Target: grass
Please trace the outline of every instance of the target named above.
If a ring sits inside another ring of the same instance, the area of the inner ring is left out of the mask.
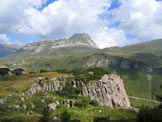
[[[71,74],[67,74],[52,72],[41,73],[37,72],[36,74],[27,74],[18,76],[4,77],[0,77],[0,97],[16,94],[20,93],[21,92],[25,89],[31,86],[32,83],[36,81],[36,79],[40,77],[45,78],[47,77],[50,78],[61,76],[71,76],[69,77],[73,76]],[[13,88],[16,92],[12,92],[11,91],[11,87],[13,91]]]
[[[82,122],[93,122],[94,117],[105,117],[109,116],[111,121],[120,120],[120,121],[118,122],[122,122],[121,120],[135,120],[137,113],[129,110],[116,109],[112,109],[107,107],[95,107],[89,106],[86,108],[79,108],[75,107],[71,108],[66,108],[57,109],[51,113],[53,117],[55,115],[57,115],[58,116],[66,110],[71,116],[71,120],[75,120],[76,119],[81,121]],[[0,121],[3,118],[18,118],[20,120],[24,120],[24,122],[30,122],[32,119],[32,122],[38,122],[39,118],[40,117],[36,114],[32,114],[34,115],[27,116],[26,113],[20,112],[16,112],[8,115],[5,115],[0,117]]]
[[[128,96],[132,96],[137,97],[149,99],[150,98],[149,83],[148,78],[147,80],[147,75],[146,75],[140,71],[136,70],[122,69],[118,69],[117,72],[118,75],[121,76],[122,80],[123,78],[124,83]]]
[[[153,74],[152,81],[152,87],[151,92],[152,90],[153,99],[156,99],[156,96],[161,95],[162,95],[162,91],[160,87],[162,84],[162,75],[158,74],[154,75]]]
[[[151,108],[155,107],[159,105],[158,103],[149,102],[140,100],[130,99],[131,106],[135,107],[136,108],[141,108],[143,106],[147,106]]]
[[[44,92],[40,94],[36,94],[32,99],[25,99],[25,101],[20,101],[20,99],[19,94],[25,90],[27,88],[34,82],[35,82],[38,77],[43,77],[41,78],[46,79],[47,76],[49,80],[50,81],[53,77],[66,76],[73,77],[73,75],[72,74],[68,74],[52,72],[45,72],[41,73],[38,70],[28,74],[18,76],[14,76],[13,79],[7,78],[1,78],[0,83],[0,97],[5,96],[12,95],[8,104],[21,104],[19,105],[25,104],[29,105],[30,103],[35,101],[37,99],[36,104],[40,99],[44,99],[43,97],[49,95],[47,96],[56,97],[60,102],[67,98],[61,97],[55,93],[49,92]],[[83,122],[92,122],[95,116],[96,117],[104,117],[109,116],[111,121],[115,121],[120,120],[119,122],[127,122],[134,121],[136,117],[137,113],[133,111],[129,110],[126,110],[118,108],[114,108],[114,109],[108,107],[102,106],[104,107],[98,106],[93,106],[89,105],[86,107],[79,107],[67,108],[66,109],[64,105],[62,105],[54,111],[53,110],[52,115],[58,115],[65,111],[66,110],[69,112],[72,117],[72,119],[78,119],[82,121]],[[147,76],[140,71],[122,70],[117,71],[117,73],[123,78],[128,95],[133,96],[145,98],[149,98],[149,89],[148,91],[149,86]],[[33,121],[37,121],[38,117],[34,115],[27,118],[26,112],[25,112],[21,110],[19,111],[13,111],[6,116],[11,117],[21,117],[26,120],[24,121],[28,121],[32,120],[32,116],[35,120]],[[146,106],[153,107],[157,105],[150,102],[147,102],[139,100],[136,100],[130,99],[131,104],[134,108],[135,107],[139,108],[144,105]],[[155,75],[157,76],[153,76],[153,81],[157,81],[160,82],[161,80],[160,81],[161,76],[159,75]],[[152,86],[154,87],[152,88],[156,87],[158,86]],[[30,109],[26,111],[31,111]],[[32,71],[27,71],[27,72],[31,72]],[[79,100],[81,99],[76,99]],[[4,114],[3,117],[5,116]]]
[[[75,107],[66,109],[70,114],[72,118],[72,120],[74,119],[78,119],[82,121],[83,122],[92,122],[95,116],[96,117],[105,117],[109,116],[110,118],[110,120],[114,120],[129,119],[135,119],[137,114],[137,113],[133,111],[114,108],[114,109],[107,107],[99,107],[101,106],[97,107],[89,106],[85,108],[81,108]],[[60,108],[62,109],[57,109],[51,114],[55,114],[53,115],[64,112],[65,108]]]
[[[115,56],[124,57],[129,59],[130,60],[142,62],[149,65],[157,66],[161,65],[162,67],[162,48],[161,50],[162,44],[162,40],[153,40],[155,41],[151,41],[137,44],[123,47],[119,47],[109,48],[102,50],[106,53],[104,54],[107,54]]]

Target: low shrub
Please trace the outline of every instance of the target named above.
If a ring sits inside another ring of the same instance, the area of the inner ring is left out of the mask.
[[[6,89],[8,92],[13,92],[17,93],[19,91],[17,89],[10,87]]]
[[[94,122],[110,122],[110,121],[109,117],[95,117],[93,121]]]
[[[48,70],[42,69],[41,68],[40,73],[48,72]]]
[[[76,102],[75,105],[76,106],[82,108],[87,107],[89,105],[90,101],[88,98],[82,98],[82,99]]]
[[[95,100],[91,100],[89,104],[94,106],[98,106],[99,105],[97,101]]]
[[[3,75],[1,76],[8,74],[9,70],[10,72],[9,68],[0,68],[0,75]]]
[[[106,68],[90,68],[88,69],[76,69],[72,71],[71,71],[75,77],[73,78],[76,80],[82,81],[86,83],[92,80],[93,82],[93,80],[97,80],[101,79],[101,77],[105,74],[110,74],[111,72]]]
[[[44,106],[42,110],[41,115],[39,122],[50,122],[51,120],[50,116],[50,112],[47,106],[48,105]]]
[[[25,121],[20,118],[15,118],[17,117],[13,118],[4,118],[0,119],[0,122],[23,122]]]
[[[65,110],[61,115],[60,117],[61,121],[62,122],[70,122],[71,117],[69,113]]]
[[[146,107],[142,107],[139,112],[137,116],[137,120],[136,118],[137,122],[162,122],[162,109],[156,108],[151,108],[153,109]]]
[[[73,87],[71,83],[67,83],[64,88],[60,91],[57,92],[57,94],[63,97],[73,98],[77,98],[81,91],[79,88],[77,88]]]

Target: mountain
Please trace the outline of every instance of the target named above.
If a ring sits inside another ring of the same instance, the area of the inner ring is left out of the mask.
[[[49,50],[58,49],[58,48],[71,47],[85,47],[98,48],[96,44],[93,41],[88,34],[82,33],[78,33],[80,34],[75,34],[70,37],[71,38],[65,39],[55,40],[53,39],[37,42],[32,43],[28,44],[24,47],[23,46],[22,50],[30,51],[34,51],[35,54],[42,52],[44,50],[46,50],[46,48],[49,48]]]
[[[62,39],[56,40],[52,39],[36,42],[30,43],[26,45],[11,55],[5,58],[10,59],[21,59],[25,58],[29,56],[35,56],[33,57],[40,56],[71,56],[76,55],[91,54],[100,50],[90,37],[88,34],[82,33],[78,33],[80,34],[75,34],[71,36],[72,37],[66,39]]]
[[[19,49],[21,47],[19,45],[7,44],[0,44],[0,58],[7,56]]]
[[[22,49],[17,52],[22,53],[26,53],[24,54],[32,56],[35,55],[33,56],[42,55],[40,56],[44,55],[46,56],[50,55],[54,55],[52,54],[58,52],[58,50],[66,48],[78,47],[89,48],[97,48],[95,49],[99,48],[97,46],[89,36],[89,35],[83,33],[81,34],[75,34],[70,37],[71,38],[65,39],[56,40],[52,39],[38,42],[35,42],[25,45]]]
[[[137,61],[144,63],[151,66],[153,65],[154,66],[162,66],[162,39],[158,39],[160,40],[155,40],[141,43],[128,46],[123,47],[119,47],[109,48],[104,49],[105,54],[116,56],[122,57],[126,58],[130,60]]]
[[[114,47],[102,49],[99,49],[90,37],[86,34],[82,33],[83,34],[75,34],[69,38],[67,39],[54,40],[52,39],[28,44],[14,53],[4,58],[5,62],[10,62],[11,66],[14,64],[13,62],[15,61],[15,66],[20,66],[18,65],[24,66],[25,63],[25,68],[34,69],[67,69],[71,69],[79,67],[96,67],[109,66],[113,66],[121,68],[136,68],[136,69],[149,67],[151,68],[158,67],[162,67],[162,40],[155,40],[128,46],[122,47]]]

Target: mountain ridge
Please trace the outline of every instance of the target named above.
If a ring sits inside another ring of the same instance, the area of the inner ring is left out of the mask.
[[[15,52],[19,49],[20,49],[21,46],[20,45],[6,44],[0,43],[0,58],[7,56],[14,52]]]
[[[48,47],[49,51],[51,51],[59,48],[74,47],[85,47],[98,48],[96,44],[93,41],[88,34],[82,33],[77,33],[79,34],[75,34],[70,37],[71,38],[63,39],[55,40],[53,39],[42,41],[30,43],[24,46],[21,50],[30,51],[31,51],[36,54],[42,52],[42,51],[47,49]]]

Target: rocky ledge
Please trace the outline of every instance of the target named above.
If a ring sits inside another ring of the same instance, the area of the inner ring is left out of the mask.
[[[87,97],[89,97],[93,100],[96,100],[102,106],[110,106],[108,107],[118,106],[124,108],[130,108],[131,106],[126,91],[124,87],[123,81],[119,76],[112,74],[110,75],[104,75],[100,80],[92,81],[87,82],[89,83],[85,83],[82,81],[72,81],[73,86],[77,88],[81,88],[82,90],[80,95]],[[34,83],[30,89],[27,91],[28,95],[32,95],[40,91],[51,91],[49,92],[61,91],[64,86],[65,88],[66,82],[67,81],[63,78],[59,79],[55,79],[55,81],[43,83],[43,82],[40,78],[38,82]]]
[[[96,81],[90,81],[87,85],[82,82],[78,81],[75,82],[77,88],[81,86],[83,90],[83,96],[88,96],[93,100],[97,100],[100,105],[103,106],[108,106],[112,107],[115,106],[119,106],[124,108],[128,108],[130,107],[130,103],[126,92],[124,87],[123,80],[118,76],[113,74],[111,75],[104,75],[100,80]]]

